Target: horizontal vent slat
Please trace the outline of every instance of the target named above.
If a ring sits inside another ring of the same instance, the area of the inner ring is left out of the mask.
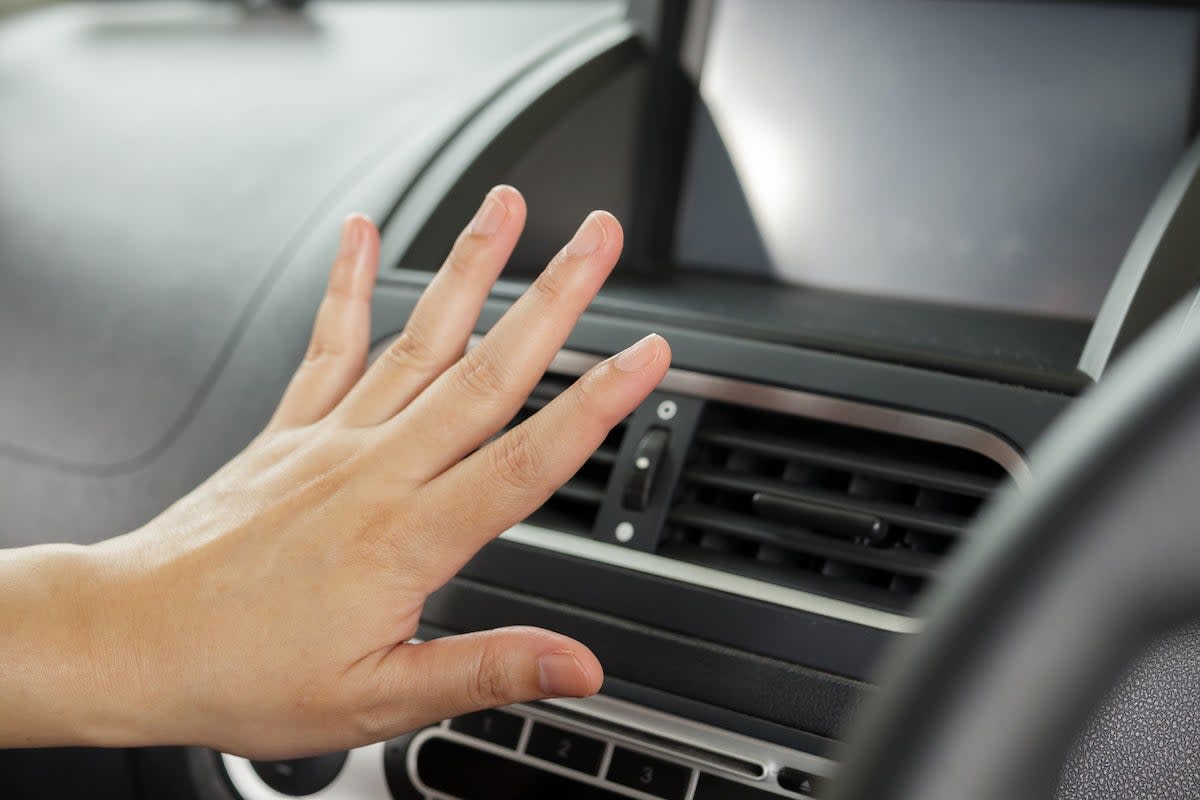
[[[705,486],[748,493],[765,492],[799,501],[835,506],[880,517],[895,525],[927,531],[957,538],[963,535],[968,521],[951,515],[924,511],[907,506],[901,506],[848,494],[796,485],[784,480],[753,475],[743,475],[709,467],[691,467],[685,473],[686,480]]]
[[[615,463],[618,452],[618,448],[614,446],[602,445],[588,460],[607,465],[611,465]]]
[[[894,611],[906,611],[910,606],[912,597],[892,592],[885,588],[810,571],[798,570],[795,566],[760,562],[735,555],[713,551],[694,544],[667,542],[659,550],[660,555],[675,560],[736,574],[801,591],[836,596],[849,601]]]
[[[703,431],[696,438],[703,443],[745,450],[767,456],[867,474],[885,479],[983,498],[990,496],[996,488],[996,481],[990,477],[949,470],[932,465],[902,460],[875,453],[870,453],[781,438],[767,434],[718,427]]]
[[[580,502],[592,503],[598,506],[603,502],[605,486],[572,479],[555,491],[555,496],[562,497]]]
[[[808,554],[887,572],[921,578],[929,578],[935,576],[938,559],[914,551],[891,549],[875,549],[821,536],[754,517],[700,505],[680,505],[670,512],[671,523],[735,536],[758,542],[801,551]]]

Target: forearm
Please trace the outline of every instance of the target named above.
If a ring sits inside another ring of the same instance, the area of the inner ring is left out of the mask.
[[[122,669],[114,656],[113,639],[100,628],[113,611],[112,599],[105,590],[107,576],[95,549],[68,545],[47,545],[0,551],[0,747],[14,747],[112,744],[135,736],[130,722],[137,717],[129,703],[132,680],[122,684]]]

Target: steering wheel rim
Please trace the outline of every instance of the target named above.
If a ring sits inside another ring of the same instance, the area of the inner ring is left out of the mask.
[[[1200,615],[1200,538],[1197,534],[1200,494],[1195,478],[1200,459],[1200,325],[1182,329],[1182,308],[1161,321],[1096,387],[1061,419],[1032,454],[1034,485],[1021,493],[1007,491],[982,515],[966,547],[924,609],[927,630],[899,647],[883,673],[882,692],[855,725],[834,794],[836,800],[987,800],[1053,797],[1063,762],[1089,714],[1139,651],[1160,635]]]

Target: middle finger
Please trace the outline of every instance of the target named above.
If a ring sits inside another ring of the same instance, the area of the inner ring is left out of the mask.
[[[392,421],[391,442],[404,449],[408,477],[426,481],[438,475],[471,452],[513,418],[613,268],[621,252],[623,236],[619,222],[608,212],[597,211],[588,216],[571,240],[477,346],[446,371]]]

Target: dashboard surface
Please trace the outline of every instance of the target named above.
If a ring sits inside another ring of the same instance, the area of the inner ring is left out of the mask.
[[[0,442],[0,547],[59,541],[89,543],[138,527],[191,489],[249,441],[266,421],[303,351],[341,218],[358,210],[385,222],[385,262],[373,309],[373,339],[380,343],[401,329],[429,274],[400,267],[426,188],[491,111],[532,92],[550,66],[608,68],[600,56],[626,47],[611,68],[614,82],[640,58],[619,2],[318,3],[301,17],[273,12],[249,16],[226,6],[185,3],[70,5],[18,16],[0,24]],[[618,699],[796,751],[832,756],[845,720],[870,692],[875,665],[895,633],[844,627],[838,621],[594,563],[509,540],[493,545],[431,604],[424,634],[433,635],[516,620],[542,622],[590,636],[614,667],[607,692]],[[670,302],[670,283],[618,278],[584,317],[567,344],[572,351],[601,357],[656,329],[671,341],[678,369],[933,418],[975,429],[1023,454],[1072,400],[1074,389],[1003,380],[790,342],[748,327],[718,327],[695,309],[723,310],[719,290],[687,289],[689,308]],[[1134,758],[1116,735],[1153,708],[1187,718],[1185,704],[1162,703],[1158,680],[1143,674],[1124,688],[1134,707],[1100,716],[1064,785],[1080,800],[1112,785],[1111,772],[1091,773],[1097,758]],[[481,332],[494,323],[528,281],[518,273],[500,281],[479,322]],[[112,797],[133,791],[124,767],[150,769],[174,756],[147,750],[116,769]],[[1176,664],[1163,675],[1190,674],[1186,637],[1155,657]],[[673,610],[719,608],[703,631]],[[1178,764],[1188,738],[1182,734],[1153,770]],[[515,158],[494,169],[501,179],[537,168]],[[567,95],[547,112],[551,123],[583,101]],[[757,289],[741,287],[738,303],[753,308]],[[595,51],[572,66],[573,52]]]

